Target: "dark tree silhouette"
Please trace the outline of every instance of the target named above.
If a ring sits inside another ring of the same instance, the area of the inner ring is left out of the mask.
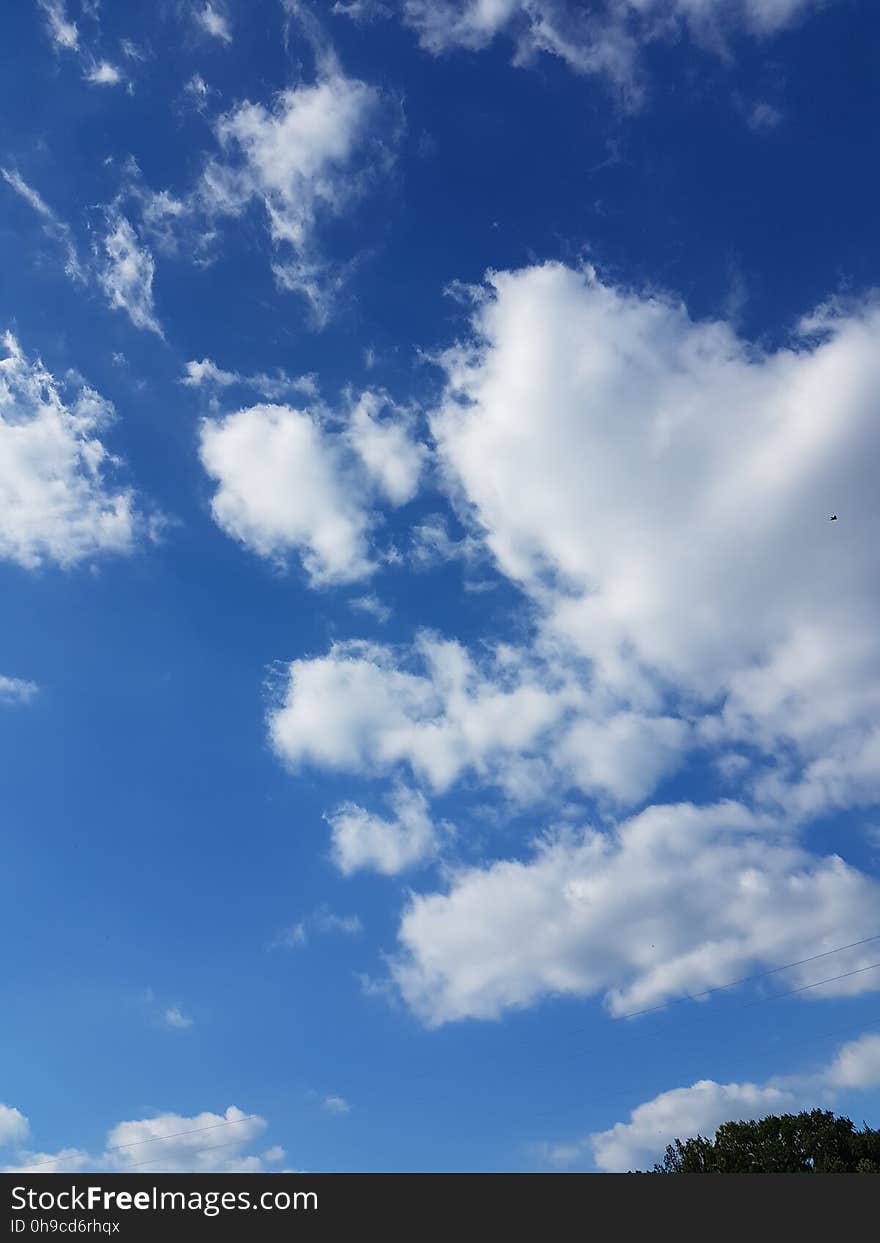
[[[653,1173],[880,1173],[880,1131],[867,1126],[857,1131],[851,1119],[816,1109],[795,1114],[772,1115],[756,1121],[729,1121],[719,1127],[713,1139],[698,1136],[683,1141],[678,1139],[668,1146],[663,1161],[654,1166]]]

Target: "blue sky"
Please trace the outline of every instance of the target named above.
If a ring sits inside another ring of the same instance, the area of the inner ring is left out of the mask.
[[[876,1124],[880,1105],[880,664],[876,644],[880,337],[875,63],[880,17],[859,0],[532,0],[354,3],[22,0],[6,16],[0,103],[0,764],[4,859],[0,1160],[8,1169],[607,1170],[649,1167],[672,1136],[711,1132],[722,1120],[821,1104]]]

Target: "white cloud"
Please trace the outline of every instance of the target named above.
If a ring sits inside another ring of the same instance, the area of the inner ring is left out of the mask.
[[[21,1143],[26,1139],[29,1132],[29,1126],[27,1118],[17,1109],[0,1103],[0,1147]]]
[[[826,1077],[830,1085],[837,1088],[856,1089],[867,1089],[880,1085],[880,1035],[865,1035],[860,1038],[843,1046],[839,1051],[834,1061],[828,1069]]]
[[[18,678],[0,675],[0,703],[27,703],[37,694],[39,689],[36,683]]]
[[[403,411],[395,411],[394,417],[382,419],[377,417],[383,406],[390,403],[381,395],[368,390],[362,394],[352,410],[347,435],[352,446],[381,490],[392,504],[401,505],[412,499],[418,490],[420,476],[427,457],[427,448],[413,437],[411,422]]]
[[[796,1099],[782,1089],[746,1083],[719,1084],[705,1079],[685,1088],[671,1090],[634,1109],[628,1123],[618,1123],[608,1131],[595,1134],[591,1140],[594,1162],[603,1172],[624,1172],[652,1165],[674,1139],[699,1136],[711,1136],[724,1121],[752,1121],[768,1115],[789,1112],[796,1107]]]
[[[122,74],[118,68],[105,60],[101,60],[90,66],[83,75],[85,80],[93,85],[113,86],[118,85],[124,80]]]
[[[45,15],[49,34],[55,44],[60,48],[74,51],[78,49],[79,39],[76,23],[70,21],[67,16],[64,0],[36,0]]]
[[[326,1096],[321,1104],[325,1112],[336,1115],[345,1114],[350,1112],[351,1106],[345,1099],[340,1096],[331,1094]]]
[[[314,585],[357,581],[366,578],[376,569],[370,550],[370,532],[378,517],[371,506],[383,492],[392,505],[409,498],[425,451],[410,439],[409,427],[398,414],[378,423],[363,412],[382,403],[366,392],[345,416],[331,415],[316,402],[309,411],[278,404],[259,404],[215,420],[205,420],[201,427],[201,460],[207,472],[219,485],[212,504],[213,516],[221,528],[259,555],[283,562],[289,553],[297,553]],[[219,369],[209,360],[188,363],[184,383],[194,386],[208,382],[222,388],[236,382],[278,393],[292,388],[313,391],[312,377],[293,380],[283,374],[245,377]],[[402,455],[399,469],[385,468],[375,459],[375,437]]]
[[[386,605],[374,594],[370,594],[348,600],[348,607],[354,610],[371,616],[381,624],[387,623],[392,615],[392,609]]]
[[[541,640],[560,660],[564,651],[591,661],[591,686],[623,710],[643,709],[673,691],[699,724],[696,740],[705,745],[746,741],[775,758],[792,746],[802,765],[838,760],[834,774],[815,770],[811,806],[817,808],[820,788],[834,785],[837,802],[859,780],[880,798],[880,770],[872,771],[876,716],[880,701],[880,658],[874,637],[880,585],[871,521],[874,481],[869,465],[880,450],[874,395],[880,382],[880,307],[874,304],[822,311],[803,324],[789,346],[766,353],[741,341],[724,322],[695,323],[682,306],[656,294],[627,292],[556,263],[494,274],[473,316],[474,335],[442,357],[449,389],[432,422],[442,464],[470,507],[475,534],[482,535],[500,570],[520,585],[539,607]]]
[[[280,560],[290,551],[297,552],[314,584],[354,581],[371,573],[367,536],[368,520],[360,493],[349,486],[347,467],[334,438],[326,435],[311,414],[281,405],[258,405],[201,425],[200,457],[205,470],[219,485],[212,502],[213,519],[227,533],[261,556]]]
[[[317,249],[317,232],[320,221],[345,211],[391,162],[390,148],[381,141],[382,130],[389,131],[388,103],[378,90],[333,68],[314,84],[291,87],[281,92],[271,109],[246,101],[218,119],[216,129],[223,156],[208,160],[196,197],[210,216],[239,215],[253,202],[262,204],[277,257],[272,267],[280,288],[299,289],[311,300],[319,323],[325,321],[334,287],[343,279],[341,271],[330,268]]]
[[[89,1167],[92,1163],[92,1159],[88,1153],[80,1149],[66,1148],[53,1153],[37,1151],[21,1151],[18,1155],[21,1164],[3,1167],[3,1173],[50,1173],[73,1172]]]
[[[582,719],[575,722],[562,740],[556,753],[557,761],[568,765],[582,790],[601,789],[611,791],[622,802],[630,804],[639,802],[655,788],[661,778],[676,768],[687,748],[690,732],[687,722],[666,716],[650,717],[627,711],[599,720]]]
[[[290,377],[282,368],[271,374],[262,372],[246,375],[221,368],[209,358],[199,360],[190,360],[185,365],[185,374],[181,380],[182,385],[196,388],[200,387],[226,389],[234,384],[253,389],[268,400],[276,400],[296,392],[315,395],[317,386],[313,375]]]
[[[485,552],[481,541],[468,534],[457,540],[450,535],[448,524],[445,515],[437,514],[428,516],[422,523],[413,526],[410,553],[415,569],[429,569],[445,562],[459,560],[467,566],[485,556]]]
[[[357,22],[367,22],[391,16],[393,12],[383,0],[336,0],[331,10],[334,14],[347,17]]]
[[[193,1023],[192,1019],[184,1015],[178,1007],[170,1007],[165,1010],[163,1018],[164,1024],[169,1028],[184,1030],[192,1027]]]
[[[195,73],[185,84],[184,90],[194,98],[198,104],[202,104],[209,94],[209,88],[201,74]]]
[[[363,930],[362,922],[357,915],[339,915],[331,911],[325,906],[321,906],[297,923],[286,929],[273,942],[272,948],[300,948],[306,945],[314,934],[328,935],[359,936]]]
[[[270,1150],[263,1158],[244,1152],[266,1129],[267,1121],[256,1115],[248,1115],[231,1105],[221,1114],[206,1112],[190,1117],[167,1113],[148,1119],[120,1122],[108,1132],[104,1151],[96,1156],[75,1148],[63,1149],[57,1153],[19,1152],[16,1164],[5,1172],[57,1173],[84,1170],[122,1173],[141,1169],[151,1172],[229,1172],[256,1173],[264,1170],[264,1162],[277,1160]]]
[[[734,802],[711,807],[654,806],[622,824],[612,833],[563,831],[538,842],[531,860],[504,860],[453,872],[446,891],[412,896],[401,921],[393,977],[408,1004],[428,1026],[464,1018],[495,1018],[507,1009],[525,1007],[548,995],[603,995],[611,1012],[618,1015],[712,988],[765,967],[776,967],[869,935],[875,924],[879,886],[836,856],[816,857],[803,850],[783,831]],[[806,964],[785,977],[789,986],[808,984],[872,964],[870,946],[833,958],[833,970]],[[880,972],[866,972],[803,994],[804,998],[848,995],[880,987]]]
[[[507,759],[514,761],[534,744],[545,729],[556,722],[569,704],[564,688],[554,687],[515,668],[504,686],[506,649],[498,649],[490,671],[502,684],[482,674],[461,644],[422,634],[408,663],[421,665],[423,672],[413,673],[399,667],[391,648],[357,642],[335,644],[326,657],[292,661],[283,695],[269,718],[270,737],[278,754],[293,765],[308,763],[331,769],[380,774],[404,763],[436,790],[443,791],[469,766],[498,778],[497,765]]]
[[[223,1114],[207,1112],[191,1117],[167,1113],[150,1119],[121,1122],[109,1132],[102,1166],[115,1172],[148,1167],[151,1172],[258,1172],[263,1168],[259,1157],[246,1155],[244,1150],[263,1133],[267,1124],[263,1118],[247,1114],[231,1105]]]
[[[341,805],[327,818],[331,828],[334,863],[347,876],[358,870],[373,870],[385,875],[395,875],[425,862],[434,856],[437,850],[437,834],[430,817],[426,800],[419,792],[399,786],[391,797],[394,819],[388,820],[371,814],[358,805],[350,803]]]
[[[69,405],[64,401],[59,383],[39,361],[29,362],[10,332],[1,337],[7,357],[0,359],[0,557],[32,569],[50,560],[66,567],[101,553],[131,551],[140,525],[131,490],[115,489],[109,480],[117,463],[97,435],[113,416],[113,406],[88,386],[81,385]]]
[[[766,132],[777,128],[783,120],[783,115],[781,111],[766,101],[759,101],[752,105],[748,112],[747,118],[750,128],[758,132]]]
[[[66,223],[60,220],[35,189],[26,183],[17,171],[0,168],[0,175],[15,192],[21,196],[42,219],[44,232],[63,249],[66,257],[65,272],[73,279],[83,284],[86,280],[86,276],[81,265],[71,229]]]
[[[202,8],[197,9],[194,15],[198,23],[207,34],[227,44],[232,43],[232,37],[227,17],[219,9],[208,3]]]
[[[125,217],[115,215],[110,218],[108,231],[104,239],[105,262],[100,273],[101,284],[113,308],[125,310],[135,327],[152,331],[162,336],[162,330],[156,317],[153,296],[154,260],[148,248],[140,246],[133,227]]]
[[[507,35],[515,44],[514,64],[527,65],[539,52],[558,56],[576,73],[603,74],[636,99],[640,52],[644,46],[658,39],[679,37],[685,29],[701,43],[723,49],[726,32],[740,29],[760,39],[774,34],[821,5],[822,0],[602,0],[589,8],[573,0],[400,0],[404,20],[417,32],[421,45],[435,55],[456,47],[475,51],[486,47],[498,36]],[[335,11],[361,18],[361,5],[337,5]]]
[[[604,1172],[625,1172],[652,1165],[674,1139],[713,1135],[722,1123],[729,1120],[750,1121],[772,1114],[790,1112],[798,1103],[789,1092],[777,1087],[742,1083],[719,1084],[711,1080],[702,1080],[689,1087],[667,1091],[634,1109],[628,1123],[618,1123],[607,1131],[595,1134],[590,1138],[595,1165]]]
[[[572,787],[623,802],[640,802],[659,778],[678,764],[689,738],[689,728],[679,720],[633,712],[614,712],[592,698],[575,667],[542,662],[504,644],[485,652],[479,664],[461,644],[423,633],[410,652],[399,653],[379,644],[336,643],[325,657],[295,660],[289,667],[287,686],[269,718],[270,734],[277,753],[288,762],[381,776],[403,765],[438,793],[447,789],[467,771],[476,774],[484,783],[498,785],[519,802],[543,798],[551,788]]]

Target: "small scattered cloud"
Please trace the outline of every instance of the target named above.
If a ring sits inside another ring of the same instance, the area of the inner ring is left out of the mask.
[[[353,610],[371,616],[381,624],[387,623],[393,614],[391,608],[383,603],[374,593],[348,600],[348,607]]]
[[[111,213],[103,243],[105,258],[99,274],[100,283],[112,307],[126,312],[135,327],[153,332],[162,337],[163,333],[155,312],[153,289],[155,264],[150,250],[141,244],[130,222],[119,214]]]
[[[193,1027],[193,1020],[183,1014],[178,1007],[170,1007],[165,1010],[163,1018],[165,1026],[175,1029],[184,1030]]]
[[[0,675],[0,704],[28,704],[37,694],[40,688],[34,682],[18,678]]]
[[[17,171],[0,168],[0,175],[6,182],[42,219],[44,233],[54,241],[65,253],[65,273],[78,283],[85,283],[88,278],[78,254],[72,231],[69,225],[62,221],[43,199],[39,193],[25,181]]]
[[[75,22],[70,21],[67,15],[64,0],[36,0],[45,17],[48,32],[55,46],[63,50],[74,51],[78,50],[79,44],[79,33]]]
[[[272,373],[262,372],[246,374],[221,368],[213,360],[206,358],[200,361],[190,360],[185,365],[185,372],[179,383],[191,388],[224,389],[234,386],[250,389],[268,400],[278,400],[296,393],[315,397],[317,390],[314,374],[291,376],[281,368]]]
[[[118,68],[106,60],[100,60],[86,70],[83,75],[84,79],[92,85],[109,86],[118,85],[124,81],[124,77]]]
[[[357,915],[338,915],[325,906],[321,906],[301,920],[281,932],[272,943],[272,948],[282,948],[299,949],[307,945],[313,936],[333,935],[352,936],[359,936],[363,930],[362,922]]]
[[[228,19],[222,10],[209,2],[202,7],[198,7],[194,12],[195,19],[199,26],[210,36],[229,45],[232,41],[232,35]]]
[[[749,127],[759,133],[772,131],[780,125],[785,117],[782,111],[766,101],[758,101],[751,105],[746,114]]]

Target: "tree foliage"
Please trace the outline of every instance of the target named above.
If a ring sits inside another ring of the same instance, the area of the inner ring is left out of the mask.
[[[677,1139],[667,1147],[663,1161],[654,1166],[653,1173],[880,1173],[880,1131],[866,1126],[858,1131],[850,1119],[816,1108],[796,1114],[772,1115],[756,1121],[729,1121],[719,1127],[713,1139],[697,1136],[684,1141]]]

